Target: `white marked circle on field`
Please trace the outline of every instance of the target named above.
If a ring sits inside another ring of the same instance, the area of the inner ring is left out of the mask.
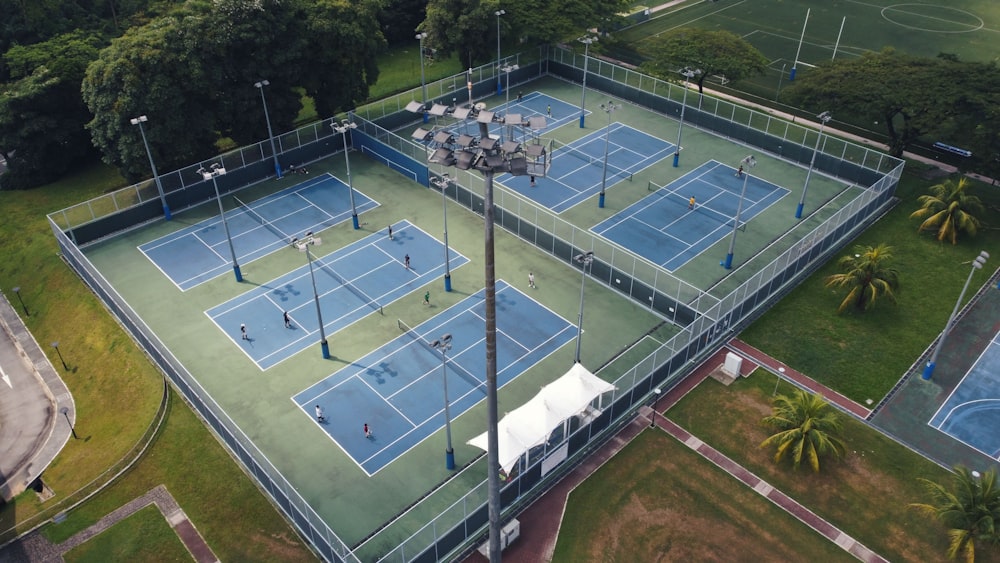
[[[977,31],[983,28],[985,24],[982,19],[967,11],[955,8],[928,4],[908,3],[889,5],[881,10],[882,17],[889,22],[912,30],[937,33],[965,33]],[[912,25],[918,21],[922,22],[923,26]],[[918,7],[920,11],[915,11],[907,7]],[[906,23],[900,19],[909,19],[913,23]]]

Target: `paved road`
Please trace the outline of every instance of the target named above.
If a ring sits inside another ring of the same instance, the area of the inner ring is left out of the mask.
[[[3,296],[0,300],[0,453],[0,495],[5,500],[9,500],[27,488],[47,467],[72,435],[67,419],[75,422],[75,411],[69,391],[10,303]],[[60,408],[66,408],[65,416],[60,413]]]

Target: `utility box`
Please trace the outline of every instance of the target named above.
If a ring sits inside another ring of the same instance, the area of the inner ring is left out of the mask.
[[[520,533],[520,524],[517,519],[513,519],[500,530],[500,548],[502,552],[511,543],[519,537]],[[485,557],[489,558],[489,540],[478,548],[479,553]]]
[[[724,373],[733,378],[740,377],[741,372],[743,357],[729,351],[726,356],[723,368]]]

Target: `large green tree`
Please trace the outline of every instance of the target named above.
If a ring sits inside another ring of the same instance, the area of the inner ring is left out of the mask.
[[[80,96],[79,86],[88,64],[95,59],[104,41],[100,36],[79,30],[35,45],[14,47],[4,55],[3,62],[13,80],[0,88],[0,152],[8,162],[8,170],[0,179],[0,189],[20,189],[48,183],[57,178],[93,151],[85,125],[90,119],[90,114]]]
[[[981,222],[977,216],[984,212],[983,204],[977,196],[967,193],[971,184],[964,175],[956,182],[949,180],[929,187],[930,194],[919,196],[918,200],[922,207],[911,214],[911,218],[924,219],[918,227],[918,231],[935,231],[937,239],[941,241],[947,240],[956,245],[960,232],[975,237]]]
[[[764,54],[738,35],[728,31],[714,31],[697,28],[678,28],[653,37],[642,49],[642,54],[649,59],[640,67],[646,72],[654,76],[669,80],[676,80],[679,76],[678,71],[686,67],[701,70],[700,74],[693,78],[702,93],[705,80],[711,75],[723,75],[729,80],[738,80],[765,73],[768,61]]]
[[[772,413],[761,421],[765,425],[777,429],[777,432],[762,442],[759,447],[776,447],[774,461],[777,463],[788,457],[796,470],[805,460],[816,473],[820,468],[820,458],[826,455],[839,456],[844,450],[843,443],[835,435],[841,428],[839,417],[821,395],[797,389],[790,395],[779,395],[773,400]]]
[[[954,559],[960,556],[968,563],[975,561],[976,544],[995,549],[1000,545],[1000,487],[998,487],[996,469],[991,469],[980,475],[974,475],[967,467],[957,466],[954,471],[951,489],[929,480],[921,479],[930,497],[930,503],[912,503],[910,506],[921,513],[936,519],[948,529],[949,543],[947,554],[949,558]]]
[[[150,174],[149,165],[138,128],[130,124],[130,119],[146,114],[148,122],[143,126],[158,170],[167,171],[213,155],[217,131],[214,84],[210,59],[197,55],[203,37],[197,32],[201,28],[198,16],[179,14],[155,20],[146,25],[132,28],[100,53],[99,58],[88,67],[82,88],[83,99],[94,116],[88,125],[94,143],[100,150],[104,161],[117,167],[128,180],[136,181]]]
[[[826,278],[826,287],[845,288],[849,290],[839,307],[837,312],[842,312],[852,305],[859,311],[867,310],[882,298],[895,302],[895,291],[899,286],[899,272],[888,265],[892,258],[892,248],[884,243],[876,246],[856,246],[853,254],[843,256],[837,263],[841,273],[831,275]]]
[[[781,93],[785,100],[800,107],[829,110],[840,115],[851,115],[857,122],[884,127],[889,140],[890,153],[899,157],[911,143],[924,136],[958,145],[990,110],[995,117],[996,93],[982,94],[978,80],[992,75],[991,65],[983,65],[963,63],[951,57],[924,58],[905,55],[889,48],[877,53],[868,53],[856,58],[846,58],[825,62],[803,74]]]
[[[264,139],[268,135],[260,89],[254,83],[268,80],[263,92],[274,133],[288,131],[301,108],[303,93],[312,96],[321,115],[330,115],[362,101],[377,78],[376,56],[385,46],[376,20],[377,5],[369,0],[352,3],[345,0],[215,0],[211,2],[190,2],[166,16],[132,29],[111,44],[89,68],[83,85],[83,97],[95,117],[88,125],[105,161],[115,165],[132,181],[148,174],[148,162],[137,130],[128,123],[133,116],[148,115],[147,134],[158,167],[165,171],[208,158],[215,153],[214,144],[220,133],[242,144]]]

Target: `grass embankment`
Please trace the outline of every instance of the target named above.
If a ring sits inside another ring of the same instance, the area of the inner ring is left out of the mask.
[[[976,182],[973,193],[983,199],[990,209],[984,217],[985,225],[975,238],[962,237],[957,245],[939,242],[930,234],[917,234],[918,221],[908,216],[918,208],[917,197],[927,193],[927,187],[940,182],[919,179],[906,175],[896,193],[901,201],[892,211],[868,229],[837,256],[853,253],[855,243],[867,246],[885,243],[893,247],[893,259],[890,265],[899,271],[900,286],[895,306],[886,300],[865,313],[850,310],[838,315],[836,311],[846,292],[825,287],[826,277],[837,272],[836,257],[811,276],[741,334],[741,338],[823,384],[840,392],[862,404],[869,398],[875,403],[885,395],[942,330],[969,274],[971,261],[983,250],[1000,257],[1000,232],[996,211],[1000,203],[1000,191]],[[969,300],[988,275],[979,272],[965,297]],[[992,272],[996,265],[988,263],[984,270]]]

